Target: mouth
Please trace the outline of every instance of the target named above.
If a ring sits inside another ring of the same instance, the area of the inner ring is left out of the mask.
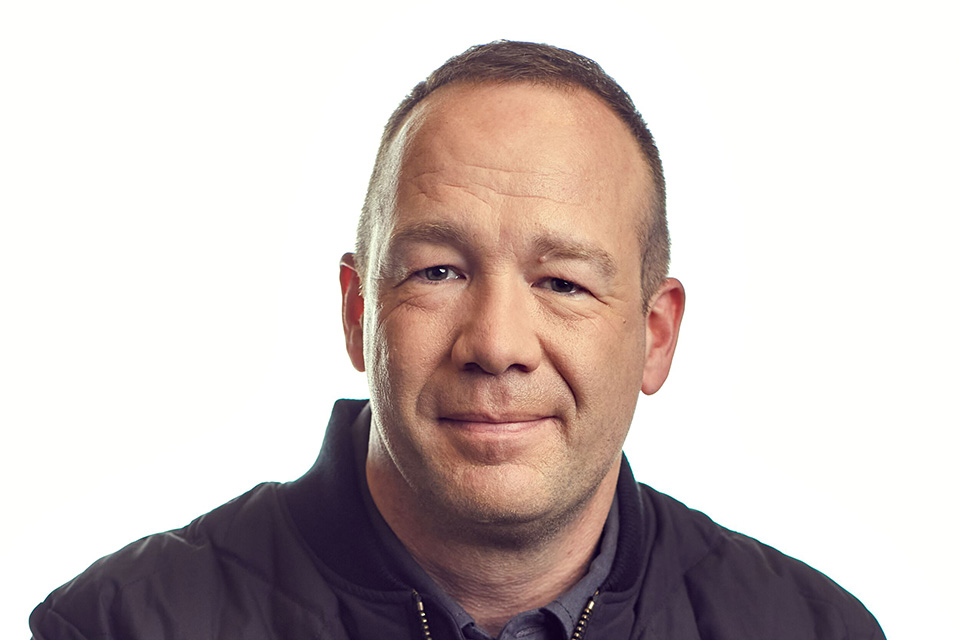
[[[554,416],[538,415],[526,413],[508,414],[489,414],[468,412],[470,413],[453,413],[440,416],[439,421],[441,425],[471,433],[498,435],[518,434],[541,427],[552,420]]]
[[[555,441],[561,430],[557,416],[551,414],[532,412],[528,410],[514,411],[479,412],[472,410],[442,412],[436,421],[443,437],[465,461],[484,466],[529,462],[533,459],[540,459]]]

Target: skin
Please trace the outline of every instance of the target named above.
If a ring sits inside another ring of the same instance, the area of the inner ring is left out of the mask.
[[[670,278],[652,296],[648,314],[643,314],[638,227],[651,185],[647,165],[624,123],[590,92],[522,84],[444,86],[415,108],[390,150],[394,173],[384,187],[388,213],[377,222],[365,275],[358,274],[351,254],[344,255],[340,275],[347,349],[355,368],[368,373],[373,417],[366,471],[371,493],[384,518],[426,571],[494,635],[513,614],[549,603],[583,576],[592,557],[615,492],[622,447],[641,391],[655,393],[669,372],[684,304],[683,288]]]

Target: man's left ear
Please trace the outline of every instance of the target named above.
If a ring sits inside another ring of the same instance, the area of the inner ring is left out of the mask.
[[[646,356],[641,387],[644,394],[650,395],[658,391],[666,379],[669,372],[676,346],[685,304],[685,294],[682,284],[674,278],[666,278],[650,301],[649,310],[646,321]]]

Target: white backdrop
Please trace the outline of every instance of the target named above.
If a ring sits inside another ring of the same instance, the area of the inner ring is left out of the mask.
[[[4,3],[0,13],[0,475],[3,493],[0,636],[26,638],[29,609],[97,558],[142,535],[179,526],[263,480],[293,480],[313,463],[334,398],[365,395],[365,378],[351,369],[340,338],[336,260],[348,249],[381,128],[397,101],[427,72],[470,45],[499,38],[547,41],[594,57],[631,93],[659,141],[665,163],[675,252],[672,272],[687,286],[688,306],[672,376],[659,395],[641,400],[627,449],[638,478],[824,571],[865,601],[892,638],[956,638],[957,579],[958,325],[958,81],[957,11],[947,2],[825,2],[523,2],[362,4],[222,2],[37,2]]]

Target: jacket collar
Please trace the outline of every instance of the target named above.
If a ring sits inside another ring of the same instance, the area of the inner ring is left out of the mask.
[[[364,507],[360,475],[366,449],[358,451],[358,437],[353,426],[364,411],[369,412],[368,402],[358,400],[340,400],[335,404],[319,455],[313,467],[301,478],[284,486],[282,494],[291,517],[300,534],[319,562],[319,568],[330,580],[348,590],[383,602],[404,600],[413,590],[393,573]],[[679,559],[675,549],[663,548],[657,513],[638,487],[625,457],[622,461],[617,490],[620,522],[616,556],[610,574],[601,586],[592,631],[611,624],[620,629],[633,629],[654,602],[641,603],[640,590],[663,594],[676,587]],[[651,562],[654,547],[659,547],[657,561]]]

